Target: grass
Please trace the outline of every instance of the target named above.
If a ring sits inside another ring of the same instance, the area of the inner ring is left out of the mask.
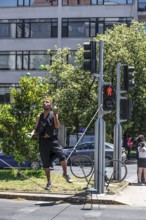
[[[17,171],[18,170],[15,169],[11,170],[0,170],[0,191],[10,191],[29,192],[45,192],[43,188],[46,184],[46,177],[43,170],[36,170],[38,171],[32,170],[23,170],[21,171],[23,175],[17,175]],[[73,177],[72,176],[73,182],[74,183],[67,183],[61,174],[53,173],[52,171],[51,176],[53,186],[50,192],[55,193],[60,193],[73,194],[77,193],[82,192],[84,191],[84,187],[86,187],[86,183],[84,179],[77,179]]]
[[[23,170],[21,171],[23,175],[17,175],[17,169],[9,170],[10,169],[5,170],[4,169],[0,170],[0,191],[5,191],[26,192],[31,192],[42,193],[46,192],[43,188],[46,184],[46,177],[43,170],[42,169],[38,170]],[[52,171],[51,176],[53,186],[50,191],[50,193],[71,194],[76,194],[83,193],[85,190],[86,185],[87,187],[87,182],[83,179],[76,178],[73,176],[70,177],[73,179],[73,183],[67,183],[60,173],[53,173]],[[122,183],[112,183],[109,188],[111,193],[113,194],[125,184],[125,182],[120,182]],[[94,181],[92,181],[92,185],[88,187],[94,187]]]

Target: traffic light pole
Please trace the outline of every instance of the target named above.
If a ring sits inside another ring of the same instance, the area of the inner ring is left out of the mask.
[[[96,189],[98,194],[100,194],[104,193],[104,183],[105,165],[105,123],[103,119],[103,111],[101,107],[103,104],[102,90],[103,86],[103,41],[99,41],[99,79],[98,98],[98,105],[100,108],[98,114],[98,119],[96,120],[95,127],[95,143],[94,166],[95,166],[94,181],[95,189]]]
[[[116,92],[117,96],[115,97],[117,97],[116,104],[116,124],[114,128],[114,159],[117,160],[121,160],[121,156],[122,134],[122,128],[120,122],[120,93],[121,95],[120,86],[120,82],[121,76],[120,71],[121,65],[119,62],[117,65],[117,85]],[[114,165],[113,163],[114,171],[114,175],[115,173],[114,179],[116,180],[120,180],[121,178],[121,165],[120,167],[119,163],[115,163]]]

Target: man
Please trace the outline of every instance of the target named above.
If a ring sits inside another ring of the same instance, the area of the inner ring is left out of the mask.
[[[43,106],[44,112],[38,116],[36,121],[35,128],[36,129],[31,132],[31,138],[35,133],[39,133],[39,146],[40,154],[44,170],[48,181],[45,189],[49,191],[52,186],[50,179],[50,165],[52,162],[52,157],[51,155],[58,157],[60,159],[62,168],[63,170],[63,176],[66,180],[68,183],[72,183],[72,181],[67,173],[67,162],[62,148],[59,144],[57,136],[57,130],[59,127],[58,110],[56,110],[52,111],[52,104],[50,99],[45,99],[43,102]]]

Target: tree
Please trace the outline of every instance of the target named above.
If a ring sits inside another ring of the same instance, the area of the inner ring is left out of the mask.
[[[135,88],[126,96],[132,97],[133,103],[133,109],[132,120],[122,124],[123,131],[132,132],[131,135],[137,135],[137,133],[145,133],[146,129],[145,121],[146,117],[145,109],[146,91],[145,93],[146,73],[146,38],[143,23],[133,22],[129,27],[125,24],[121,25],[116,25],[111,29],[107,30],[104,35],[97,35],[94,39],[98,44],[99,40],[104,40],[104,82],[112,82],[112,84],[116,85],[116,71],[117,63],[126,64],[135,67]],[[48,73],[46,77],[53,84],[50,88],[51,93],[54,97],[55,101],[59,106],[62,120],[67,127],[72,127],[72,131],[76,127],[85,127],[91,119],[98,107],[97,105],[98,101],[98,82],[94,83],[94,78],[90,72],[84,72],[83,67],[83,48],[80,45],[75,56],[75,65],[68,64],[66,56],[70,56],[69,48],[63,50],[59,49],[53,54],[52,61],[52,65],[47,66]],[[112,113],[104,116],[107,127],[107,140],[111,140],[111,133],[113,132],[113,128],[115,124],[115,112],[113,111]],[[99,49],[97,45],[97,58],[99,55]],[[123,68],[121,71],[121,79],[123,79]],[[122,88],[122,82],[121,84],[121,90]],[[92,127],[93,132],[94,127]]]
[[[37,114],[42,110],[42,105],[41,107],[43,97],[48,96],[48,90],[49,84],[42,84],[42,78],[33,77],[29,76],[30,77],[22,77],[20,80],[18,89],[11,89],[11,95],[13,99],[12,105],[7,105],[1,106],[0,111],[0,131],[3,132],[2,145],[2,149],[4,154],[9,155],[13,155],[15,159],[19,164],[24,163],[27,158],[31,161],[36,159],[38,155],[38,143],[34,140],[28,139],[27,133],[33,130]]]
[[[104,40],[104,80],[108,82],[108,81],[112,81],[113,84],[116,84],[116,67],[117,63],[121,63],[122,65],[126,64],[130,66],[135,66],[135,86],[133,90],[126,95],[131,97],[133,102],[133,107],[132,120],[126,123],[122,124],[123,130],[130,132],[132,136],[137,134],[146,132],[146,124],[145,126],[146,114],[145,110],[146,108],[146,92],[145,88],[146,80],[146,37],[143,23],[133,22],[130,27],[125,24],[116,26],[112,29],[107,30],[104,35],[98,35],[95,39],[98,44],[99,40]],[[105,116],[108,128],[108,130],[112,130],[113,122],[111,125],[111,121],[115,122],[114,121],[115,114],[110,114]],[[121,77],[123,80],[123,68],[121,72],[122,73]],[[121,82],[121,89],[123,85]]]
[[[68,48],[62,50],[57,48],[52,56],[52,65],[47,65],[48,74],[45,76],[50,84],[50,89],[49,93],[53,96],[53,100],[54,104],[58,105],[60,112],[60,118],[66,127],[70,127],[72,132],[78,132],[80,127],[86,127],[89,121],[95,112],[97,107],[97,96],[95,93],[95,85],[92,86],[94,80],[92,74],[84,71],[82,66],[83,62],[83,48],[79,47],[79,49],[75,55],[75,59],[74,64],[69,64],[67,59],[71,54]],[[49,54],[51,53],[49,50]]]

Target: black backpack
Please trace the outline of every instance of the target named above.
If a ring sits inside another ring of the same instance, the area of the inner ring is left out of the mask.
[[[44,113],[41,113],[39,122],[37,127],[36,130],[37,133],[43,136],[44,135],[46,134],[44,133],[48,134],[49,138],[50,137],[57,135],[57,131],[54,127],[54,122],[53,113],[51,110],[49,114],[48,114],[46,118],[44,118]]]

